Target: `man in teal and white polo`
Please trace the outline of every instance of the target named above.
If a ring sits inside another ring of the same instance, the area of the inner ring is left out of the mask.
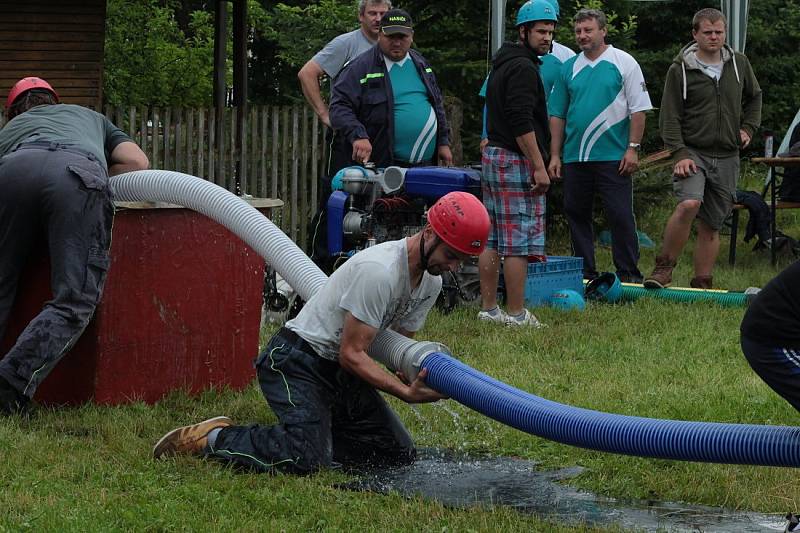
[[[410,49],[413,39],[413,25],[411,17],[403,10],[394,9],[387,12],[382,19],[378,46],[357,57],[341,71],[333,87],[330,109],[330,120],[339,141],[334,146],[332,171],[351,165],[373,161],[377,167],[430,165],[436,162],[445,165],[452,165],[452,156],[449,146],[449,133],[441,94],[431,67],[419,53]]]
[[[600,195],[612,235],[612,255],[617,274],[623,282],[642,282],[642,275],[638,268],[639,252],[632,198],[632,175],[638,168],[638,153],[645,126],[645,112],[652,108],[641,69],[632,56],[606,43],[606,18],[603,12],[595,9],[580,9],[574,18],[576,41],[583,52],[565,62],[548,100],[551,136],[551,157],[549,168],[551,177],[564,179],[564,207],[569,225],[574,254],[584,259],[584,277],[593,279],[597,274],[594,253],[592,214],[595,192]]]

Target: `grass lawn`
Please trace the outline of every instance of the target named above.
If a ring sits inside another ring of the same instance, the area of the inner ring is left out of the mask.
[[[434,502],[338,490],[334,485],[349,479],[345,473],[329,471],[306,477],[235,472],[214,462],[185,458],[155,462],[150,459],[151,445],[170,428],[223,413],[242,423],[275,421],[255,384],[243,392],[209,391],[195,398],[177,391],[154,406],[139,404],[114,407],[83,406],[75,409],[41,410],[31,418],[0,418],[0,531],[212,530],[217,531],[396,530],[453,531],[575,531],[505,508],[448,509]],[[542,330],[512,330],[475,321],[475,308],[460,308],[447,316],[434,312],[417,338],[442,341],[467,364],[512,385],[557,402],[614,413],[672,419],[764,424],[800,425],[800,415],[760,381],[747,364],[738,347],[738,328],[744,309],[724,308],[711,303],[681,304],[645,299],[626,305],[591,304],[586,311],[563,313],[546,307],[535,312],[549,327]],[[541,462],[546,469],[582,465],[587,471],[568,483],[609,497],[694,503],[770,513],[800,509],[800,483],[795,469],[704,464],[638,458],[590,451],[554,443],[511,429],[453,402],[412,407],[391,399],[420,446],[446,448],[475,454],[514,456]],[[732,269],[721,259],[714,277],[719,287],[735,289],[762,285],[775,274],[767,255],[754,253],[741,242],[739,263]],[[639,226],[658,243],[670,203],[666,200],[639,220]],[[781,212],[779,227],[792,236],[800,235],[798,214]],[[686,286],[690,275],[690,256],[684,256],[677,271],[677,284]],[[569,250],[562,235],[552,235],[550,253],[563,254]],[[644,250],[640,267],[646,274],[653,265],[654,250]],[[598,252],[600,269],[611,266],[607,249]],[[753,168],[746,177],[757,185],[760,171]],[[782,256],[780,268],[791,260]]]

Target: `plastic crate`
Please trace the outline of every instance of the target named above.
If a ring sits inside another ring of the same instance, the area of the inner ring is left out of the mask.
[[[583,259],[579,257],[548,256],[546,262],[529,263],[525,291],[525,302],[527,306],[537,306],[546,305],[554,291],[568,289],[574,290],[583,295]]]

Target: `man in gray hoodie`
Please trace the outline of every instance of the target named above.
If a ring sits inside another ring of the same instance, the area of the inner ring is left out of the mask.
[[[739,172],[739,149],[747,146],[760,125],[762,94],[748,59],[725,44],[726,18],[718,9],[706,8],[693,15],[693,41],[679,53],[668,71],[661,103],[660,128],[662,139],[674,158],[673,189],[679,203],[666,225],[661,251],[652,274],[643,281],[646,288],[663,288],[672,282],[672,272],[689,237],[693,220],[698,218],[696,243],[694,251],[694,274],[690,287],[708,289],[712,288],[712,272],[720,247],[719,230],[732,209]]]

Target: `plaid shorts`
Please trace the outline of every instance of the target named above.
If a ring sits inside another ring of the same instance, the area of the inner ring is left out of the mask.
[[[487,247],[498,252],[502,256],[521,256],[544,255],[545,243],[545,228],[546,194],[532,193],[531,184],[532,170],[529,161],[524,156],[499,147],[487,146],[482,155],[482,189],[483,201],[492,222]]]

